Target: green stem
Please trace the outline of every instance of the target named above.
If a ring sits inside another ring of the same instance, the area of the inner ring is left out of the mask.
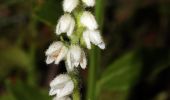
[[[70,39],[72,44],[79,44],[80,40],[81,37],[84,30],[84,28],[80,22],[80,18],[82,14],[83,10],[82,6],[78,6],[77,8],[73,13],[73,14],[75,18],[76,24],[74,32],[75,33],[71,35]]]
[[[88,87],[87,98],[85,99],[90,100],[95,100],[95,92],[94,94],[95,90],[94,92],[95,88],[95,84],[96,76],[95,78],[96,72],[96,63],[97,65],[96,61],[97,63],[96,59],[97,61],[96,56],[97,55],[99,54],[96,52],[96,48],[93,49],[89,52],[90,58],[89,57],[90,61],[89,67],[88,78]]]
[[[96,47],[94,47],[89,53],[90,56],[89,57],[90,60],[89,65],[88,80],[88,84],[87,95],[86,100],[96,100],[97,98],[97,96],[95,92],[96,88],[96,84],[97,78],[96,80],[96,75],[98,71],[98,68],[100,68],[100,49],[99,49]],[[97,0],[96,2],[96,6],[95,11],[96,19],[98,22],[100,26],[101,27],[102,27],[103,21],[104,4],[104,0]]]
[[[80,100],[80,93],[78,88],[76,88],[73,93],[73,100]]]
[[[80,92],[79,87],[79,76],[80,76],[78,71],[74,71],[76,72],[69,72],[70,77],[71,75],[72,80],[74,83],[74,89],[72,97],[73,97],[73,100],[81,100]]]

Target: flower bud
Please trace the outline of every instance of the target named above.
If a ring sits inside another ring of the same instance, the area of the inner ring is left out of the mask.
[[[80,20],[82,24],[82,25],[91,30],[94,30],[98,28],[98,25],[95,19],[95,18],[90,12],[86,11],[84,12],[83,13],[80,19]]]
[[[60,18],[56,27],[56,34],[59,35],[62,33],[67,33],[68,37],[69,36],[73,33],[75,25],[75,21],[73,17],[72,19],[72,16],[69,14],[64,14],[64,15],[60,17],[62,18]]]
[[[77,6],[79,2],[79,0],[64,0],[63,5],[63,9],[66,13],[67,12],[71,13]]]

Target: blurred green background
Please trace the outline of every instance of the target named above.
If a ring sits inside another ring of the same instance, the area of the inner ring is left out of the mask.
[[[94,12],[102,30],[102,34],[107,45],[107,49],[103,51],[100,51],[95,48],[91,50],[87,57],[89,58],[89,65],[86,70],[81,70],[81,79],[82,83],[80,87],[82,98],[84,100],[91,96],[92,96],[93,100],[170,100],[170,28],[167,26],[170,26],[170,0],[96,0],[96,9],[86,9]],[[59,39],[54,32],[58,19],[63,13],[61,5],[62,0],[0,0],[0,100],[52,100],[48,95],[49,83],[57,74],[65,72],[64,63],[57,65],[52,64],[50,65],[46,65],[44,52],[52,42]],[[92,65],[96,65],[93,69]]]

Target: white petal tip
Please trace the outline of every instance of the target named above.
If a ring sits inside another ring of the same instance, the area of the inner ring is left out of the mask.
[[[57,97],[59,98],[69,95],[73,92],[74,88],[74,84],[73,81],[68,81],[70,82],[66,83],[65,87],[63,89],[60,93],[58,93]]]
[[[91,12],[85,11],[84,11],[81,17],[80,21],[82,24],[82,25],[91,30],[94,30],[98,28],[98,25],[94,16]]]
[[[80,63],[76,62],[74,64],[77,68],[79,64]]]
[[[93,7],[95,4],[95,0],[82,0],[85,4],[85,5],[89,7]]]
[[[91,43],[89,47],[87,44],[87,49],[91,49]]]
[[[57,93],[53,93],[56,92],[52,89],[50,89],[49,94],[51,96],[55,95]]]
[[[104,43],[100,43],[98,46],[100,47],[98,48],[105,49],[105,44]]]
[[[50,57],[47,57],[46,62],[45,60],[46,64],[50,64],[54,62],[54,59]]]
[[[58,65],[60,63],[57,61],[55,61],[54,64]]]
[[[81,66],[81,68],[85,70],[86,68],[86,66]]]

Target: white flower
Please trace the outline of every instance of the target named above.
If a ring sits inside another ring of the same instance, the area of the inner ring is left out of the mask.
[[[80,20],[83,26],[84,26],[91,30],[94,30],[98,28],[98,25],[95,19],[95,18],[90,12],[86,11],[84,12],[83,13],[80,19]]]
[[[92,31],[94,30],[87,30],[83,32],[83,37],[88,49],[91,49],[91,43],[89,42],[91,42],[96,45],[100,47],[101,49],[105,49],[105,43],[104,43],[99,31],[97,30]]]
[[[60,18],[56,27],[56,34],[59,35],[62,33],[67,33],[68,37],[69,36],[73,33],[75,25],[75,21],[73,17],[72,19],[72,16],[69,14],[64,14],[64,15],[60,17],[62,18]]]
[[[65,12],[67,12],[71,13],[77,6],[79,2],[79,0],[64,0],[63,4],[63,8]]]
[[[58,76],[53,80],[51,81],[50,85],[51,89],[50,90],[49,95],[56,95],[55,99],[56,98],[60,98],[65,97],[71,94],[72,94],[72,93],[74,89],[74,84],[70,77],[66,74],[62,74]]]
[[[55,42],[50,45],[45,54],[46,54],[47,57],[46,62],[48,64],[55,62],[55,64],[59,64],[60,61],[63,60],[67,53],[68,49],[65,45],[64,47],[64,44],[62,42],[58,41],[59,42]]]
[[[87,5],[85,6],[92,7],[95,5],[95,0],[81,0]]]
[[[71,98],[67,96],[60,98],[59,99],[56,95],[53,99],[54,100],[71,100]]]
[[[71,45],[71,46],[67,54],[67,56],[66,63],[69,71],[71,71],[75,68],[73,67],[78,67],[79,64],[83,70],[84,68],[85,70],[87,63],[87,62],[85,54],[83,50],[77,45]]]

